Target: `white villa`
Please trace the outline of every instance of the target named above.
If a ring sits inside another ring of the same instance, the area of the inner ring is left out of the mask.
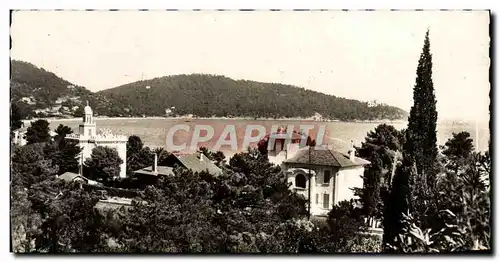
[[[77,140],[82,150],[80,161],[80,165],[82,166],[85,159],[90,158],[92,151],[92,149],[98,146],[104,146],[117,149],[119,157],[124,161],[120,167],[120,177],[126,177],[126,145],[128,140],[128,136],[117,135],[107,132],[97,134],[95,122],[93,116],[93,112],[87,101],[87,105],[84,110],[83,122],[79,126],[79,133],[69,134],[64,138],[71,140]]]
[[[352,188],[363,188],[363,182],[362,176],[364,172],[364,167],[370,164],[370,162],[354,155],[355,151],[353,147],[345,154],[327,147],[301,146],[300,143],[301,135],[292,135],[291,142],[287,144],[285,141],[284,134],[273,134],[275,137],[275,145],[274,149],[269,151],[268,155],[270,162],[280,165],[286,175],[288,182],[292,184],[292,188],[301,194],[307,199],[309,199],[311,215],[318,216],[324,216],[331,210],[333,206],[344,200],[349,200],[355,198]]]

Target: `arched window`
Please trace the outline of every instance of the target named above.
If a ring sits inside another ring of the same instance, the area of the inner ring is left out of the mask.
[[[306,188],[306,177],[302,174],[300,173],[296,175],[295,180],[295,186],[301,188]]]

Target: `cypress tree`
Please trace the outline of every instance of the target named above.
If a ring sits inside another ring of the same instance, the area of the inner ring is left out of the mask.
[[[418,175],[427,175],[426,179],[431,187],[434,182],[434,176],[433,172],[434,166],[437,156],[437,146],[436,129],[437,121],[436,100],[434,92],[434,88],[432,78],[432,57],[430,50],[429,31],[427,31],[422,52],[418,64],[416,81],[413,94],[414,104],[410,111],[407,133],[407,139],[405,145],[405,158],[408,158],[406,162],[411,165],[416,164],[416,170]]]
[[[435,178],[435,174],[434,169],[437,156],[437,150],[436,125],[437,120],[436,101],[432,78],[432,56],[430,53],[429,31],[427,31],[425,37],[423,49],[418,64],[416,81],[413,94],[414,104],[411,109],[406,132],[406,140],[403,147],[403,159],[401,165],[398,167],[389,192],[386,193],[384,199],[384,247],[388,252],[387,245],[393,244],[394,238],[401,232],[402,224],[402,214],[410,211],[419,219],[427,220],[423,210],[431,196]],[[427,221],[423,221],[419,224],[426,224]]]

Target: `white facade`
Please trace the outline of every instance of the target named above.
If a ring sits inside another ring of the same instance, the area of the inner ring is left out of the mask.
[[[325,164],[319,165],[313,164],[287,163],[287,160],[294,158],[300,149],[298,144],[290,143],[285,150],[268,152],[268,157],[271,162],[280,165],[286,176],[288,181],[291,185],[291,189],[296,191],[307,199],[310,197],[311,215],[318,216],[324,216],[331,210],[333,206],[344,200],[355,199],[353,188],[363,188],[363,181],[364,165],[369,164],[368,161],[353,157],[354,151],[348,156],[343,156],[345,161],[349,161],[353,165],[345,166],[335,166],[334,162],[330,166]]]
[[[14,133],[13,143],[17,145],[23,146],[26,145],[27,142],[25,138],[26,131],[15,130],[13,133]]]
[[[83,165],[85,159],[90,158],[93,149],[98,146],[103,146],[116,149],[120,158],[121,158],[123,162],[120,167],[120,177],[126,177],[126,144],[129,139],[125,136],[112,134],[108,132],[106,133],[97,134],[96,125],[93,116],[92,110],[88,104],[87,105],[84,110],[83,122],[79,126],[79,134],[70,134],[66,136],[66,139],[75,140],[79,142],[79,145],[82,149],[80,160],[80,165]]]
[[[323,167],[318,166],[309,168],[286,168],[287,181],[292,185],[291,188],[295,190],[307,199],[309,198],[309,188],[311,191],[311,215],[320,216],[326,215],[332,208],[335,205],[342,201],[355,198],[352,188],[363,188],[363,180],[361,176],[365,170],[363,166],[347,168]],[[300,182],[301,178],[297,176],[302,176],[306,183],[302,184]],[[311,188],[308,181],[309,173],[311,176]]]

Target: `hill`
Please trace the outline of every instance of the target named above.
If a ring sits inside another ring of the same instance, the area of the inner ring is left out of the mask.
[[[293,86],[273,83],[265,83],[243,80],[235,80],[222,76],[193,74],[169,76],[131,83],[114,88],[101,91],[99,93],[110,99],[116,101],[132,115],[163,116],[168,108],[175,107],[172,114],[181,115],[192,114],[199,117],[222,116],[245,117],[266,117],[270,118],[291,117],[310,117],[317,114],[329,119],[351,120],[404,119],[408,114],[401,109],[381,104],[374,106],[368,103],[329,95]]]
[[[111,113],[108,106],[111,101],[99,94],[91,92],[84,87],[76,85],[59,77],[53,73],[37,67],[30,63],[15,60],[11,60],[11,78],[10,85],[11,103],[16,104],[20,110],[23,118],[44,117],[66,117],[81,116],[87,99],[100,113]]]
[[[192,115],[202,117],[264,117],[269,118],[292,117],[310,117],[315,115],[330,119],[353,120],[403,119],[407,116],[406,112],[398,108],[381,104],[373,105],[355,100],[342,98],[288,85],[241,80],[235,80],[222,76],[194,74],[169,76],[131,83],[95,93],[61,78],[50,72],[26,62],[12,60],[11,65],[11,102],[19,107],[23,118],[42,117],[80,117],[87,99],[98,116],[163,116],[171,109],[171,115]]]

